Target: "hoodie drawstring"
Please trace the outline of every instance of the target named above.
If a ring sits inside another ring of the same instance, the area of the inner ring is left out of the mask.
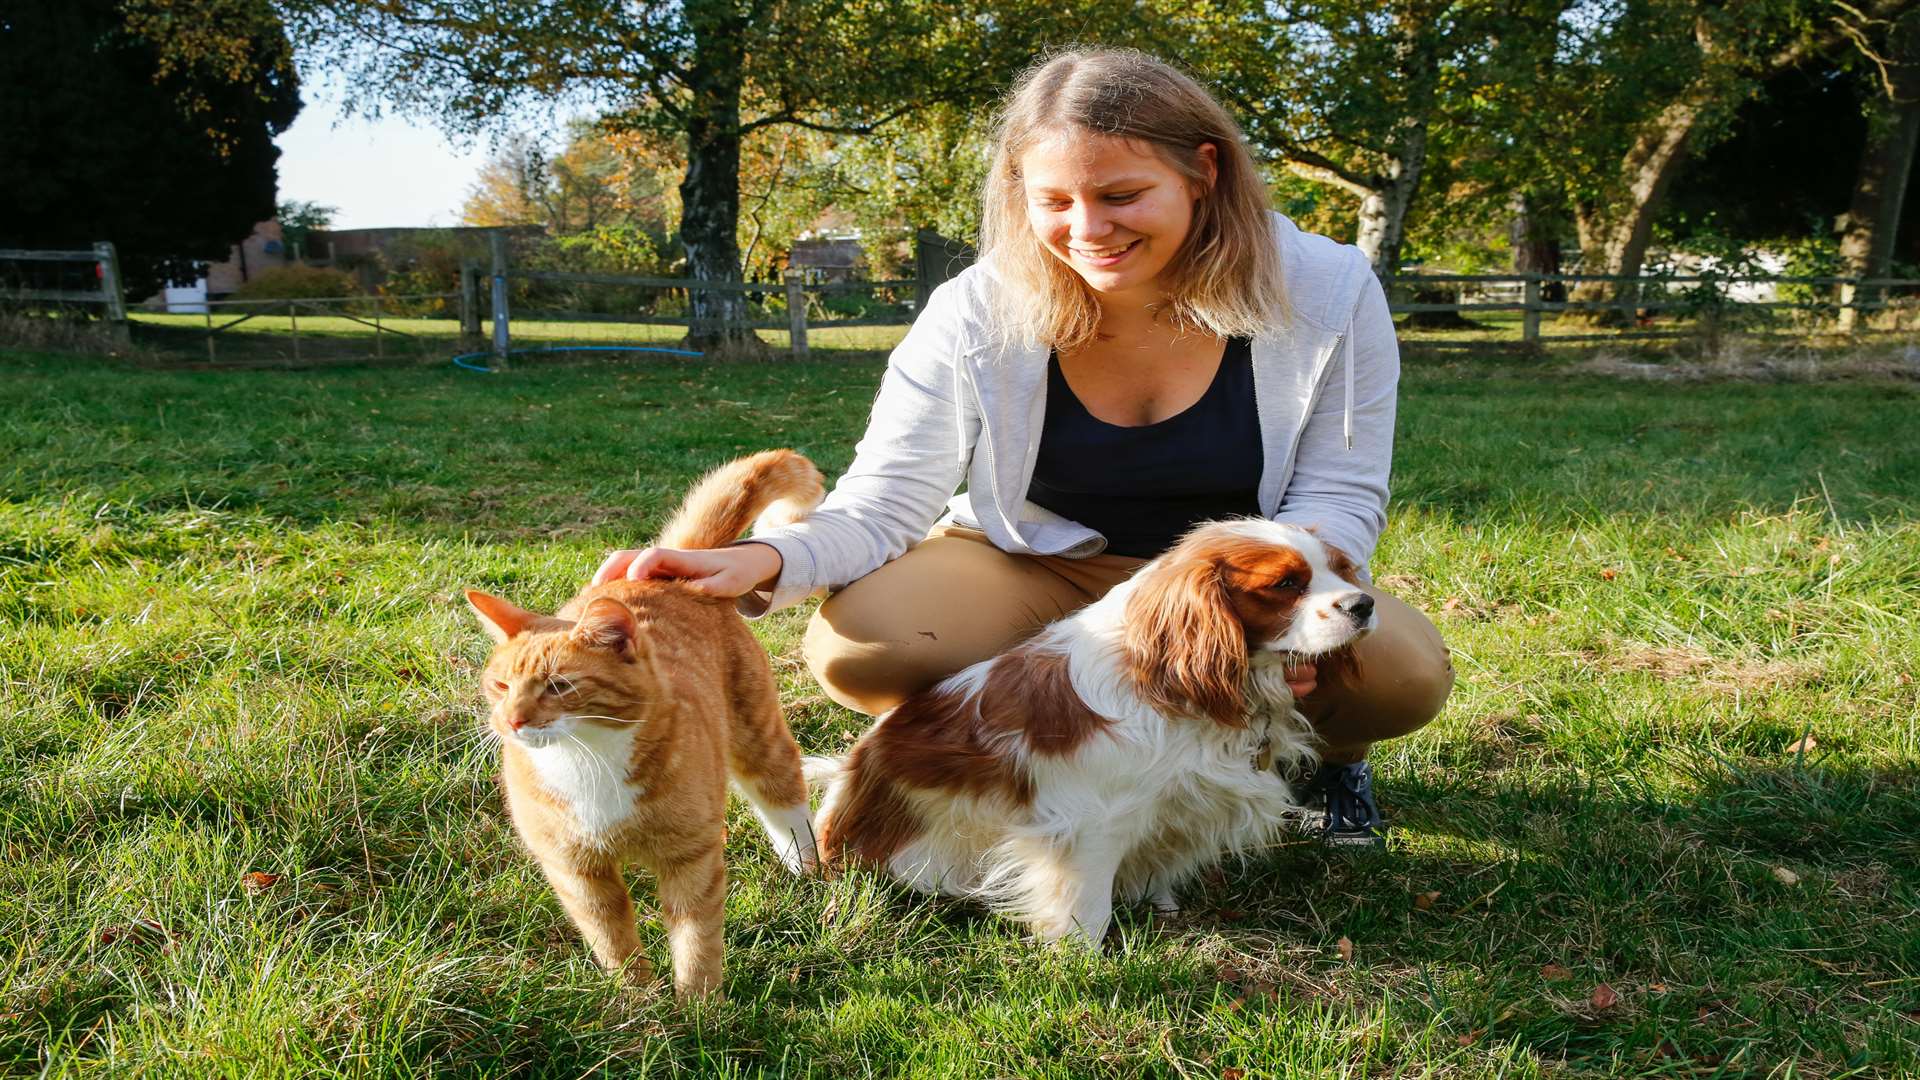
[[[1351,316],[1344,338],[1344,412],[1343,421],[1346,449],[1351,452],[1354,443],[1353,434],[1354,382],[1354,364],[1353,323]]]

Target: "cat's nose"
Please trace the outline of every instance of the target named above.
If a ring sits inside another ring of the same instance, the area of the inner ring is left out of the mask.
[[[533,719],[531,715],[524,713],[517,712],[508,714],[508,721],[513,730],[518,731],[532,723]]]

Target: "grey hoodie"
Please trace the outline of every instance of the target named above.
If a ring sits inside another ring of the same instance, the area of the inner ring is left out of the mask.
[[[934,291],[925,309],[892,354],[855,459],[819,508],[804,521],[754,536],[779,550],[784,564],[774,590],[740,597],[740,611],[752,617],[799,602],[819,588],[840,588],[899,556],[941,519],[980,530],[1005,552],[1088,557],[1107,544],[1099,533],[1027,501],[1045,409],[1049,349],[1043,345],[999,345],[986,324],[990,268],[977,264]],[[1313,526],[1365,568],[1385,521],[1399,370],[1398,347],[1383,290],[1359,250],[1301,230],[1281,214],[1271,216],[1290,311],[1251,343],[1256,396],[1265,457],[1258,494],[1261,513],[1279,522]]]

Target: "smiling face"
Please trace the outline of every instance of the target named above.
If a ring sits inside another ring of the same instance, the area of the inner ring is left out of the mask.
[[[1153,148],[1133,141],[1068,128],[1036,141],[1021,155],[1019,164],[1029,224],[1044,247],[1105,298],[1151,303],[1160,299],[1158,278],[1186,240],[1204,184],[1197,187]],[[1210,184],[1214,174],[1215,148],[1209,143],[1196,148],[1196,164]]]

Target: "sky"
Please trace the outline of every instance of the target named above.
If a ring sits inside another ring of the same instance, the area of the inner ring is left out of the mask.
[[[392,116],[375,119],[344,116],[335,98],[316,94],[308,100],[293,125],[275,141],[281,150],[278,199],[311,201],[339,208],[332,225],[337,228],[446,225],[458,224],[460,206],[490,148],[484,135],[456,145],[433,127]]]

